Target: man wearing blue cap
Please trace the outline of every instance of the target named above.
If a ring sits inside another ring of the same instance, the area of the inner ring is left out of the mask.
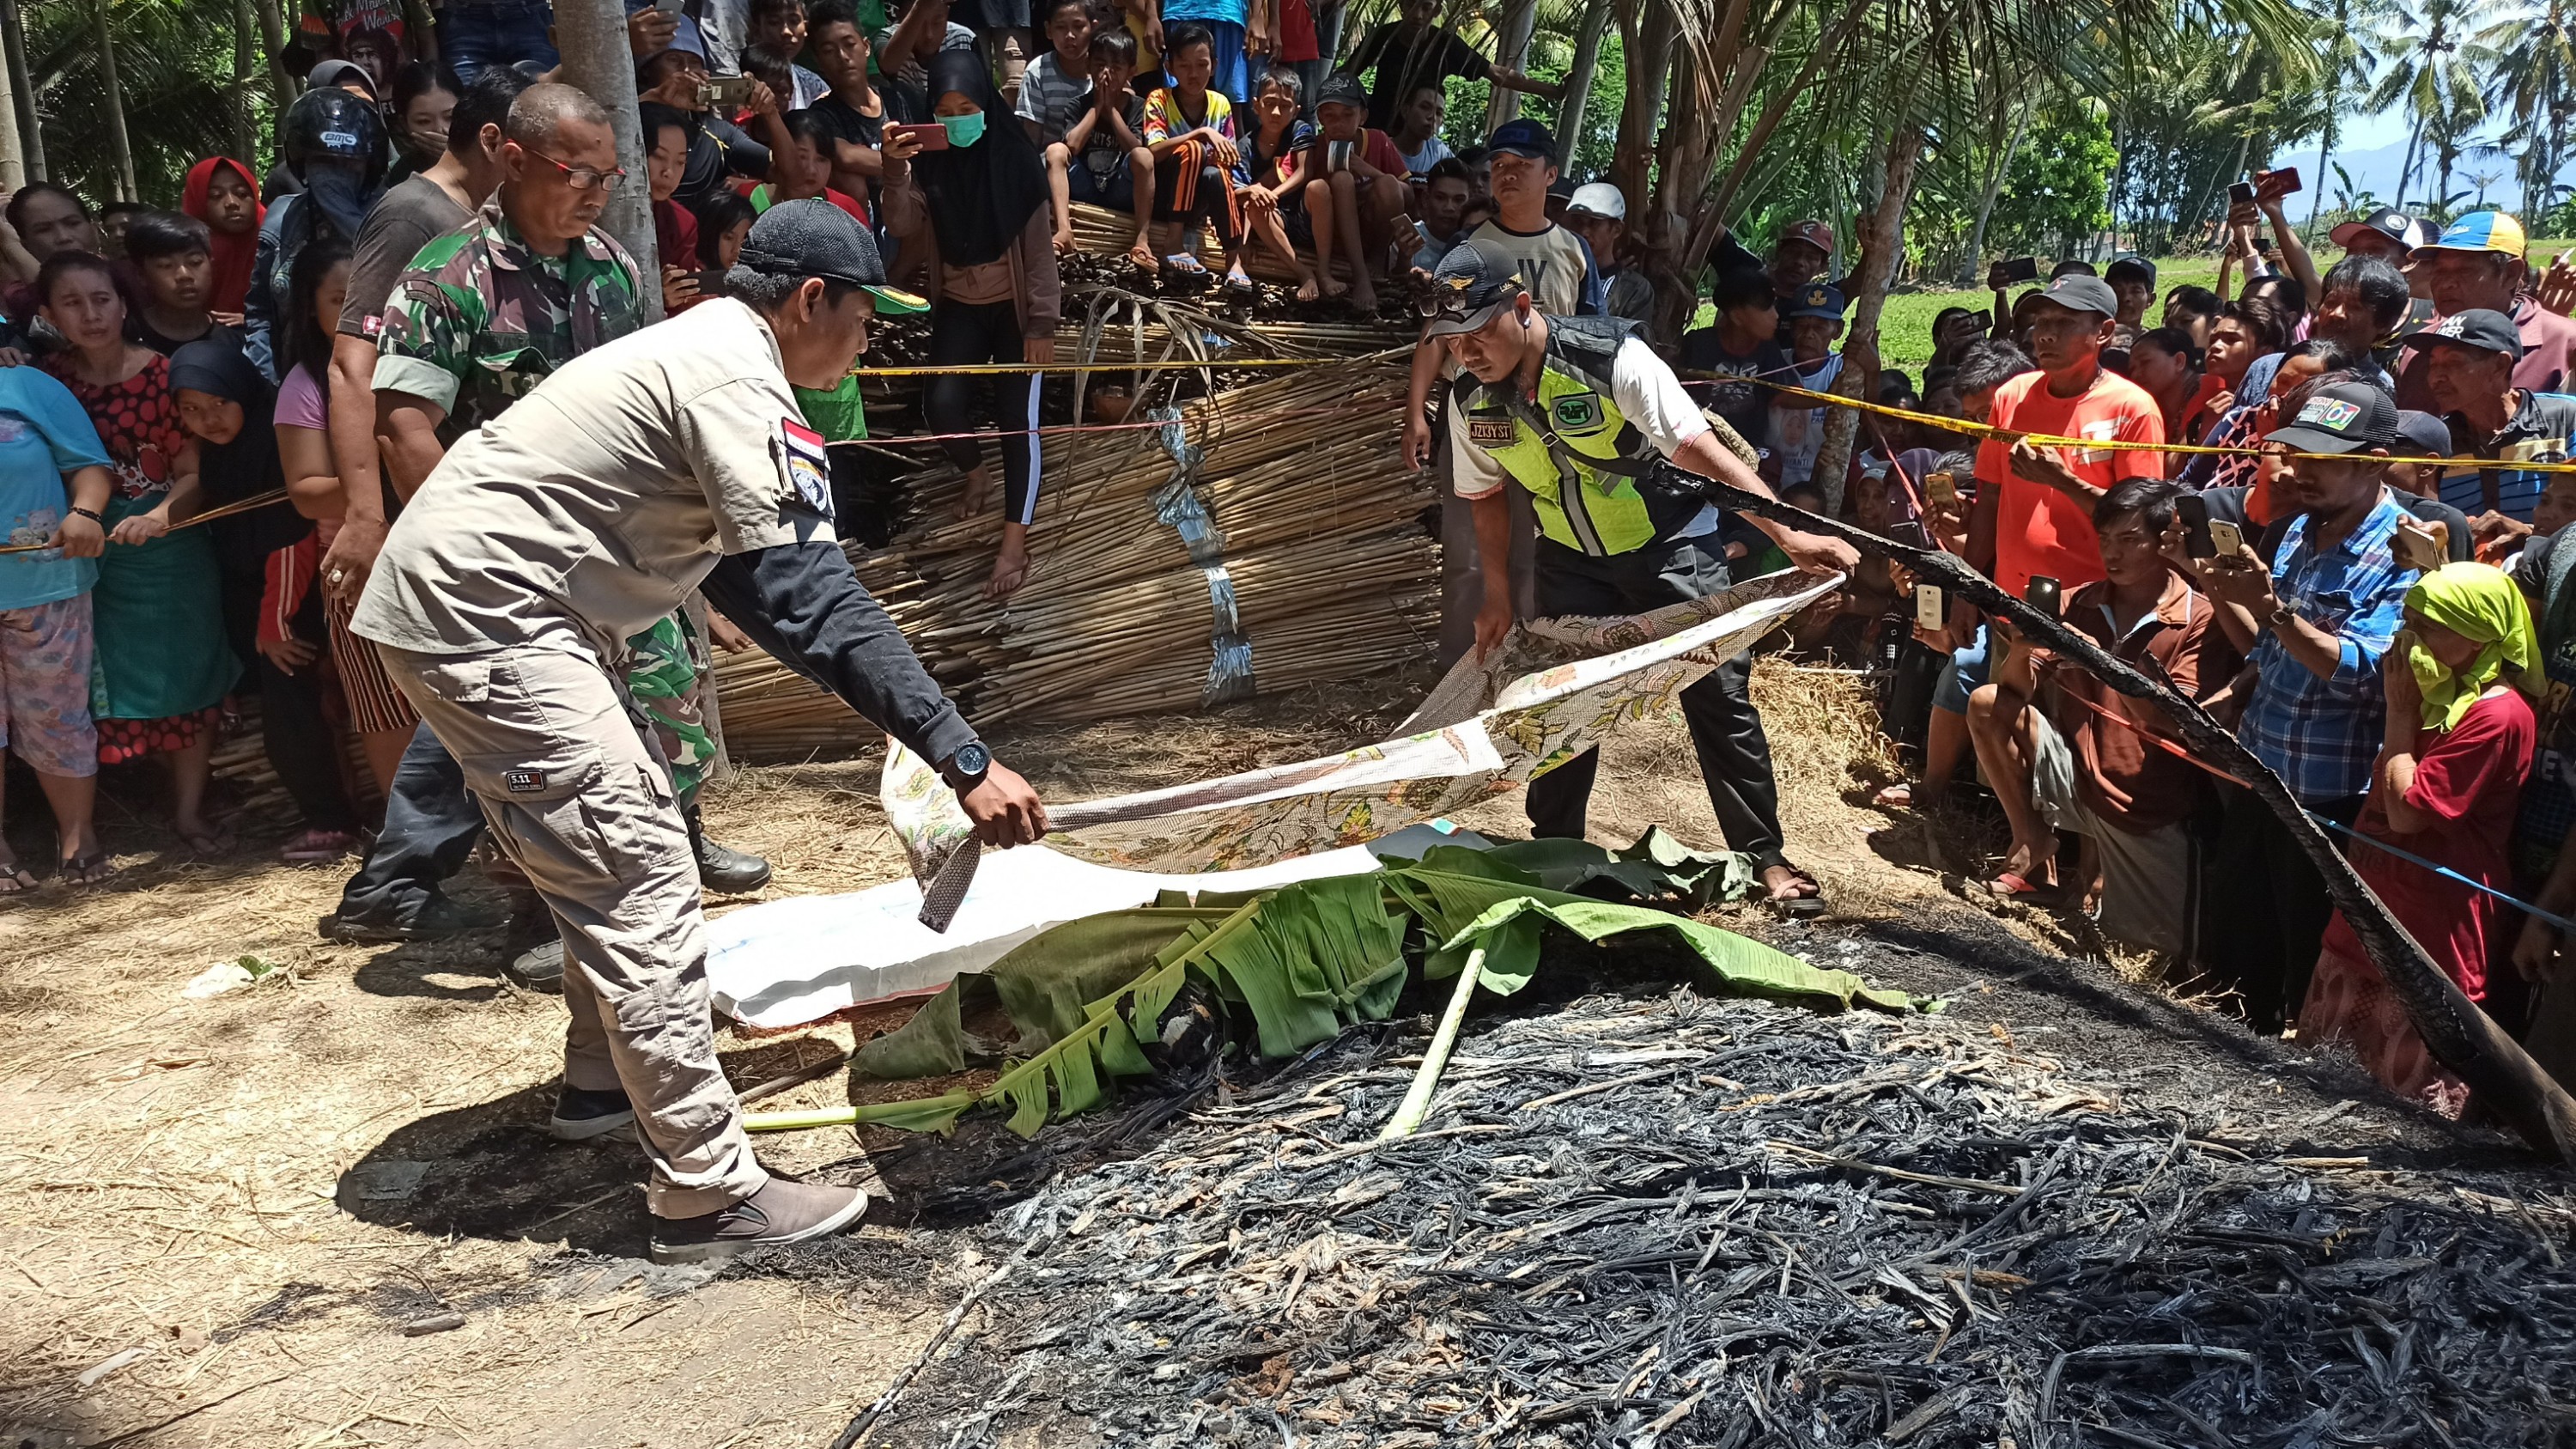
[[[1790,298],[1784,310],[1796,385],[1815,391],[1831,391],[1843,368],[1843,357],[1832,346],[1843,332],[1845,300],[1839,289],[1825,283],[1811,283]],[[1784,489],[1810,483],[1823,438],[1824,407],[1777,406],[1770,415],[1772,451],[1779,464],[1781,485]],[[1839,496],[1838,486],[1826,495]]]
[[[1431,278],[1423,346],[1446,351],[1461,368],[1447,409],[1457,495],[1470,501],[1479,544],[1483,600],[1474,635],[1479,655],[1500,643],[1518,614],[1509,583],[1509,494],[1527,493],[1536,514],[1534,603],[1539,616],[1631,614],[1720,591],[1729,583],[1716,510],[1688,480],[1692,474],[1772,497],[1763,481],[1723,445],[1673,373],[1622,318],[1546,315],[1534,305],[1511,256],[1488,242],[1470,241],[1452,249]],[[1785,860],[1768,742],[1749,694],[1749,650],[1687,688],[1680,698],[1715,814],[1730,848],[1754,857],[1770,900],[1799,912],[1821,909],[1817,882]],[[1589,750],[1530,782],[1527,805],[1534,835],[1581,838],[1598,756]],[[1752,517],[1798,567],[1821,575],[1850,570],[1858,556],[1848,544]]]
[[[773,1179],[755,1160],[713,1045],[697,874],[664,754],[635,724],[618,664],[627,640],[699,589],[752,638],[942,769],[986,844],[1016,846],[1045,834],[1045,810],[1025,781],[995,761],[861,585],[836,541],[823,440],[803,424],[791,385],[827,389],[850,369],[878,309],[921,310],[920,300],[890,290],[870,235],[828,201],[776,204],[753,225],[721,298],[572,359],[447,453],[388,534],[351,625],[378,646],[391,677],[461,765],[499,846],[551,909],[565,946],[566,1060],[554,1121],[559,1136],[594,1136],[632,1124],[648,1158],[655,1261],[697,1262],[838,1232],[865,1211],[860,1190]]]
[[[2468,213],[2445,226],[2436,240],[2413,251],[2414,278],[2423,283],[2435,309],[2436,321],[2477,308],[2502,313],[2512,319],[2522,351],[2513,369],[2513,385],[2534,392],[2555,392],[2569,384],[2571,369],[2576,369],[2576,322],[2543,308],[2524,289],[2529,283],[2526,236],[2519,220],[2507,212],[2488,210]],[[2424,353],[2414,349],[2401,360],[2397,370],[2396,403],[2402,408],[2440,412],[2430,394]]]

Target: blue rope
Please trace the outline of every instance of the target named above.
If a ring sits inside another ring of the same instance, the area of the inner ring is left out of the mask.
[[[2548,912],[2453,870],[2313,812],[2306,812],[2316,824],[2348,836],[2369,846],[2495,898],[2531,916],[2545,921],[2576,938],[2576,921]]]

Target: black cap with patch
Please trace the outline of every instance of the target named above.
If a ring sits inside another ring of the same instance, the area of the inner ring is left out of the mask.
[[[1453,246],[1435,269],[1420,307],[1427,319],[1425,335],[1433,337],[1474,332],[1488,324],[1500,309],[1527,290],[1516,258],[1487,242],[1470,240]]]
[[[2071,311],[2095,313],[2106,319],[2117,316],[2118,297],[2109,283],[2097,277],[2080,274],[2068,274],[2056,278],[2039,296],[2039,300]]]
[[[2443,318],[2404,339],[2407,347],[2422,347],[2441,344],[2461,346],[2520,359],[2524,353],[2518,330],[2512,319],[2502,312],[2483,308],[2466,310]]]
[[[2355,382],[2322,387],[2309,396],[2292,422],[2265,435],[2264,442],[2277,442],[2297,453],[2342,454],[2389,446],[2397,436],[2398,412],[2388,392],[2373,384]]]
[[[845,212],[821,197],[775,203],[752,223],[738,257],[738,266],[773,276],[816,277],[858,286],[870,293],[880,312],[891,314],[919,313],[928,309],[925,299],[885,285],[886,274],[872,235]]]

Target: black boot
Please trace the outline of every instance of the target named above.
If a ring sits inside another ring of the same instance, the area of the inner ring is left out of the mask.
[[[684,815],[703,888],[715,894],[746,894],[763,888],[771,878],[771,867],[765,859],[738,851],[709,839],[703,830],[698,812],[693,806]]]

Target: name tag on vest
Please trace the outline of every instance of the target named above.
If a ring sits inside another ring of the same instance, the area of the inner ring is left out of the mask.
[[[1508,418],[1489,420],[1470,417],[1468,421],[1468,439],[1475,445],[1491,449],[1505,447],[1513,443],[1517,435],[1517,425]]]

